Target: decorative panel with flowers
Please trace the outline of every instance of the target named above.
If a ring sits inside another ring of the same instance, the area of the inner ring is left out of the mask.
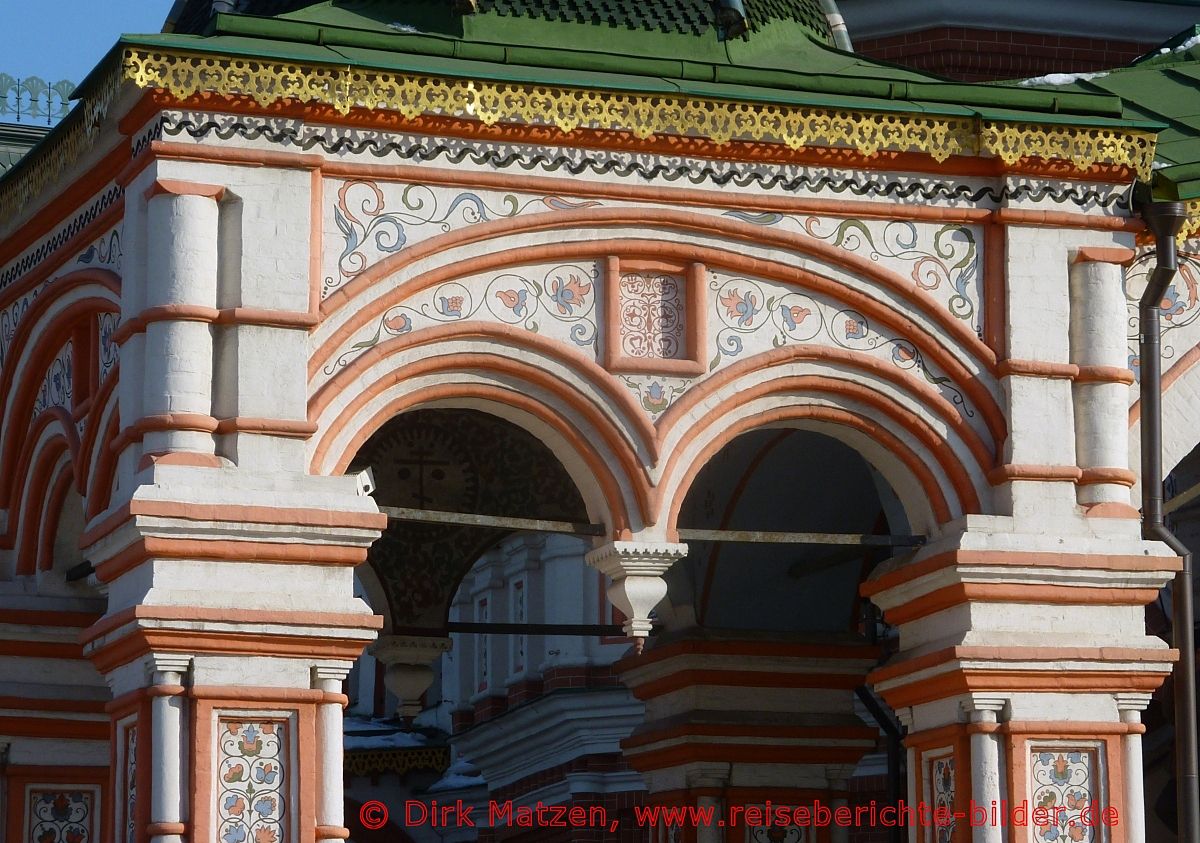
[[[1031,822],[1034,843],[1099,843],[1103,838],[1094,805],[1090,815],[1085,817],[1083,811],[1101,800],[1099,750],[1093,746],[1031,746],[1029,766],[1031,803]],[[1041,823],[1036,822],[1032,810],[1040,807],[1046,809]]]
[[[125,766],[124,777],[125,791],[123,833],[126,843],[137,843],[137,750],[138,728],[135,722],[125,728],[124,754]]]
[[[806,828],[792,825],[784,826],[778,824],[758,827],[751,827],[746,829],[746,843],[807,843],[811,839]]]
[[[68,786],[32,786],[27,791],[27,843],[92,843],[97,840],[95,815],[98,804],[98,791],[94,788],[75,788]]]
[[[631,358],[682,359],[686,357],[686,304],[684,296],[684,278],[679,275],[647,270],[628,270],[621,273],[618,283],[618,338],[621,354]]]
[[[287,840],[288,800],[287,783],[290,775],[287,751],[287,723],[275,721],[221,719],[219,723],[217,781],[217,836],[220,843],[283,843]]]
[[[949,843],[954,839],[955,823],[953,817],[956,791],[955,758],[950,754],[927,759],[925,773],[928,782],[927,797],[934,816],[951,816],[950,821],[946,825],[933,824],[926,833],[931,843]]]

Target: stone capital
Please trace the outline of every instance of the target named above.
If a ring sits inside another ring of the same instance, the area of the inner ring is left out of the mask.
[[[149,653],[143,657],[143,663],[147,676],[153,684],[179,684],[186,675],[190,672],[193,661],[193,656],[173,653]]]
[[[1147,708],[1152,697],[1151,693],[1137,692],[1119,692],[1113,694],[1116,705],[1119,712],[1139,712],[1143,711]]]
[[[439,657],[452,649],[452,639],[448,637],[433,636],[383,635],[369,647],[368,652],[375,658],[386,665],[400,664],[417,665],[430,665]]]
[[[612,582],[608,589],[609,600],[626,616],[624,632],[635,639],[639,653],[652,628],[649,614],[667,594],[667,584],[661,577],[673,564],[687,555],[687,545],[682,543],[639,541],[613,541],[591,551],[585,558],[588,563],[610,578]]]
[[[1002,697],[971,694],[960,703],[962,709],[971,723],[994,723],[999,721],[1009,704],[1008,700]]]

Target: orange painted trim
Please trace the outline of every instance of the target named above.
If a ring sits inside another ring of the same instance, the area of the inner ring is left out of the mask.
[[[218,420],[210,416],[194,413],[169,413],[146,416],[125,428],[109,444],[109,449],[118,454],[131,444],[142,441],[146,433],[154,432],[187,431],[212,434],[217,430]]]
[[[940,570],[958,565],[969,566],[998,566],[1064,568],[1079,568],[1091,570],[1176,572],[1182,569],[1182,560],[1177,557],[1149,557],[1141,556],[1009,551],[973,551],[959,550],[939,554],[915,563],[911,563],[865,583],[860,588],[860,594],[866,598]]]
[[[909,623],[950,608],[968,603],[998,603],[1076,605],[1125,605],[1144,606],[1156,600],[1158,593],[1155,589],[1115,588],[996,583],[957,583],[919,596],[901,605],[885,610],[885,619],[894,626]]]
[[[347,661],[356,661],[369,641],[329,637],[318,639],[304,635],[266,635],[258,633],[216,632],[160,628],[156,629],[138,629],[126,636],[91,651],[88,656],[99,671],[106,673],[152,652],[198,653],[308,659],[326,658]]]
[[[53,472],[64,452],[72,453],[70,460],[74,464],[78,447],[75,427],[66,411],[58,407],[51,407],[37,417],[27,432],[16,466],[19,473],[13,483],[23,483],[10,490],[13,497],[11,507],[19,514],[15,519],[10,516],[6,531],[0,535],[0,547],[13,547],[20,543],[24,543],[18,564],[18,573],[32,574],[32,553],[28,546],[30,534],[40,522],[43,502]],[[43,434],[56,424],[59,430],[43,440]]]
[[[162,93],[162,107],[214,110],[245,114],[302,118],[306,121],[380,130],[552,146],[615,149],[679,156],[695,156],[723,160],[804,164],[842,169],[858,169],[962,175],[994,176],[1008,173],[1104,182],[1127,183],[1137,175],[1124,165],[1097,164],[1082,169],[1069,162],[1027,157],[1008,165],[1000,157],[956,156],[939,163],[926,154],[882,150],[869,156],[850,149],[830,147],[803,147],[792,149],[783,144],[735,140],[721,145],[707,139],[665,134],[642,139],[627,131],[580,128],[565,133],[553,126],[501,124],[489,125],[467,118],[427,115],[410,118],[392,110],[355,108],[345,115],[330,106],[286,100],[262,106],[249,96],[202,93],[180,100]],[[194,146],[158,141],[153,144],[180,148],[180,155],[185,157]],[[358,165],[332,160],[326,166],[356,167],[388,165]],[[294,158],[315,158],[319,156],[290,153]]]
[[[970,692],[1112,693],[1118,691],[1153,692],[1162,685],[1170,672],[1077,671],[964,670],[958,669],[899,686],[878,690],[887,703],[895,708],[924,704]],[[876,681],[869,676],[868,683]]]
[[[123,344],[131,337],[144,332],[149,324],[166,321],[191,321],[227,326],[254,326],[293,329],[310,329],[319,323],[317,317],[308,313],[260,308],[238,307],[219,309],[200,305],[172,304],[153,307],[123,321],[113,335],[114,343]]]
[[[1006,231],[1003,226],[990,222],[984,226],[982,247],[983,261],[982,295],[984,341],[999,360],[1006,356],[1007,324],[1007,242]]]
[[[926,383],[911,378],[895,367],[864,354],[843,349],[802,344],[785,346],[762,353],[719,370],[690,389],[664,413],[657,423],[660,440],[710,396],[746,375],[760,373],[764,379],[772,368],[803,360],[810,360],[844,365],[870,374],[916,396],[923,407],[933,410],[955,431],[975,457],[981,469],[992,466],[998,445],[1007,436],[1005,419],[997,406],[980,406],[996,438],[989,446],[941,393]]]
[[[8,363],[0,376],[0,395],[9,396],[7,411],[0,425],[0,506],[10,507],[16,487],[27,478],[13,470],[27,429],[24,420],[32,417],[34,404],[46,370],[61,349],[63,336],[69,336],[75,324],[83,318],[94,318],[100,312],[115,312],[118,305],[109,299],[94,297],[79,299],[62,308],[48,323],[40,324],[41,317],[66,294],[79,288],[95,285],[114,295],[119,295],[119,279],[110,272],[99,270],[87,270],[68,274],[54,283],[52,288],[31,303],[11,339],[6,359]],[[78,438],[71,419],[67,435],[78,447]],[[24,359],[27,346],[31,346],[28,358]],[[18,418],[20,422],[4,423]]]
[[[251,417],[234,417],[219,420],[215,432],[219,435],[242,433],[265,435],[306,440],[318,431],[318,426],[314,423],[304,420],[297,420]]]
[[[212,623],[268,624],[324,627],[338,629],[383,629],[383,617],[376,615],[348,613],[246,609],[216,609],[190,606],[156,606],[136,605],[107,616],[81,633],[80,644],[87,644],[126,624],[139,620],[190,621]]]
[[[147,202],[160,195],[183,196],[195,196],[205,198],[210,198],[218,202],[222,201],[227,189],[223,186],[199,183],[174,179],[157,179],[144,193],[144,197]]]
[[[907,734],[902,742],[905,747],[921,750],[936,749],[943,746],[956,743],[965,733],[967,724],[955,722],[944,726],[917,731]]]
[[[921,310],[945,335],[934,337],[885,304],[859,290],[792,264],[748,257],[727,246],[716,247],[659,240],[624,238],[552,243],[494,251],[485,249],[478,256],[443,265],[410,279],[377,300],[358,304],[354,313],[318,348],[309,362],[310,379],[335,356],[350,338],[394,305],[440,283],[500,268],[560,259],[604,258],[612,254],[652,254],[662,260],[693,262],[769,279],[836,298],[884,326],[912,335],[910,339],[980,404],[991,400],[985,389],[970,386],[977,379],[943,347],[947,336],[954,339],[989,372],[995,367],[996,357],[967,324],[951,315],[932,295],[896,273],[881,268],[877,263],[818,240],[803,240],[790,232],[778,232],[752,224],[691,211],[655,208],[615,208],[603,207],[511,218],[476,225],[430,239],[375,263],[322,301],[322,311],[327,315],[354,301],[361,292],[394,275],[421,258],[457,246],[482,243],[507,234],[628,226],[665,227],[815,257],[869,279]],[[980,391],[988,398],[979,401]]]
[[[1079,376],[1080,368],[1073,364],[1068,364],[1010,358],[999,362],[996,369],[998,377],[1018,376],[1039,377],[1053,379],[1065,379],[1072,380]]]
[[[212,323],[216,321],[220,313],[217,309],[200,305],[184,304],[169,304],[149,308],[136,315],[124,320],[113,334],[113,341],[119,345],[123,344],[132,336],[144,332],[149,324],[168,321],[182,321]]]
[[[108,721],[72,720],[49,717],[37,717],[0,715],[0,734],[17,737],[108,741],[110,734],[110,725]]]
[[[803,375],[772,380],[741,391],[712,408],[707,416],[715,421],[701,422],[684,434],[669,458],[662,477],[670,477],[679,455],[700,431],[727,417],[733,408],[760,398],[781,394],[828,394],[841,398],[848,398],[874,408],[901,429],[913,436],[932,456],[945,473],[961,506],[968,511],[976,511],[980,508],[979,497],[969,474],[943,436],[923,419],[881,393],[851,381],[815,375]],[[670,530],[674,530],[678,511],[686,494],[686,489],[678,491],[671,507]],[[904,461],[903,453],[913,453],[902,444],[900,449],[890,449]],[[886,435],[893,444],[901,441],[888,431]],[[876,425],[872,419],[863,419],[863,424]],[[695,476],[691,473],[688,477],[688,486]]]
[[[434,344],[443,340],[483,339],[531,348],[568,367],[600,392],[638,435],[637,445],[646,449],[655,462],[658,456],[656,430],[627,389],[619,388],[604,369],[589,357],[564,347],[561,343],[511,326],[471,321],[438,326],[393,338],[368,350],[318,389],[308,403],[308,419],[317,419],[339,394],[377,363],[410,349]],[[405,370],[405,380],[429,372],[446,370],[450,365],[434,362],[438,360],[451,360],[474,366],[486,365],[490,368],[529,380],[557,394],[562,393],[563,382],[536,367],[508,358],[472,352],[441,356],[430,354],[427,359],[410,364]],[[329,450],[329,438],[337,433],[339,420],[350,417],[350,407],[362,407],[368,399],[356,389],[356,397],[330,426],[329,432],[315,445],[311,466],[320,466]],[[572,405],[591,420],[598,417],[585,399],[571,400]],[[400,380],[397,375],[390,373],[378,383],[389,384]]]
[[[863,684],[865,674],[858,672],[836,673],[798,672],[794,673],[771,670],[756,671],[748,670],[697,669],[681,670],[671,674],[630,688],[635,697],[644,701],[696,686],[796,689],[804,688],[853,690]]]
[[[86,517],[90,520],[95,518],[107,509],[111,501],[114,477],[118,466],[118,453],[106,446],[118,437],[121,424],[119,408],[114,408],[105,427],[103,437],[98,438],[96,443],[98,450],[95,460],[95,467],[89,479],[89,492],[86,498]]]
[[[189,503],[143,499],[135,499],[105,517],[100,523],[88,526],[80,540],[82,548],[90,545],[119,528],[133,515],[145,515],[176,518],[187,520],[248,522],[295,526],[306,526],[372,529],[384,529],[387,523],[387,516],[382,513],[352,512],[320,509]]]
[[[167,835],[173,836],[178,835],[187,835],[188,827],[185,823],[159,822],[146,824],[146,832],[147,836],[151,837]]]
[[[1126,266],[1132,263],[1136,257],[1136,252],[1132,249],[1120,247],[1107,247],[1085,246],[1074,251],[1072,263],[1096,262]]]
[[[1126,385],[1132,385],[1135,381],[1133,372],[1127,368],[1103,366],[1081,366],[1075,382],[1082,384],[1095,383],[1114,383]]]
[[[873,683],[879,683],[952,662],[964,660],[981,660],[1026,662],[1037,661],[1093,661],[1140,662],[1150,664],[1169,664],[1178,660],[1178,650],[1123,647],[1035,647],[953,646],[915,657],[906,658],[875,669],[867,679]]]
[[[614,256],[604,259],[604,275],[603,366],[611,372],[642,372],[687,377],[703,376],[707,370],[706,352],[707,326],[705,267],[700,263],[676,264]],[[651,272],[683,277],[683,316],[685,335],[685,357],[670,359],[651,357],[640,358],[627,356],[621,351],[621,280],[627,272]]]
[[[1105,502],[1085,507],[1084,517],[1109,518],[1123,518],[1140,520],[1141,514],[1139,510],[1130,505],[1116,502]]]
[[[150,536],[138,540],[96,567],[96,575],[101,581],[110,582],[149,559],[219,560],[224,561],[314,564],[354,567],[366,560],[367,548],[353,545],[303,544],[284,542],[239,541],[218,539],[178,539]]]
[[[1143,723],[1128,723],[1112,721],[1007,721],[998,725],[1001,732],[1007,734],[1018,734],[1036,737],[1053,738],[1060,735],[1110,735],[1143,734],[1147,731]]]
[[[58,473],[46,499],[37,541],[36,570],[41,571],[48,571],[53,568],[54,558],[54,545],[57,535],[63,507],[69,493],[75,484],[72,464],[68,463]]]
[[[987,479],[993,486],[1016,481],[1051,482],[1070,482],[1077,483],[1081,478],[1083,472],[1076,466],[1007,464],[994,467],[988,472]]]
[[[219,310],[215,323],[219,325],[239,325],[299,329],[310,329],[319,323],[318,317],[311,313],[251,307],[233,307]]]
[[[208,454],[192,452],[144,452],[140,458],[138,464],[138,470],[140,471],[155,465],[176,465],[212,468],[219,468],[231,465],[228,461],[213,454]]]
[[[1000,208],[993,213],[996,222],[1007,225],[1034,227],[1069,228],[1085,228],[1090,230],[1139,232],[1144,229],[1144,222],[1135,218],[1098,216],[1065,212],[1027,210],[1011,208]]]
[[[1200,361],[1200,344],[1197,344],[1184,353],[1174,365],[1170,366],[1162,375],[1162,391],[1164,395],[1182,377]],[[1131,427],[1140,420],[1140,397],[1129,409],[1129,424]]]
[[[29,609],[6,609],[3,614],[3,619],[0,623],[7,624],[20,624],[38,626],[84,628],[96,622],[102,615],[90,612],[44,611]]]
[[[331,474],[343,474],[364,442],[388,421],[403,412],[437,401],[454,401],[480,399],[521,410],[550,425],[580,457],[588,466],[599,486],[612,520],[611,528],[618,536],[631,529],[631,522],[622,491],[610,467],[580,431],[542,402],[510,389],[480,384],[447,384],[414,390],[390,402],[365,422],[356,426],[358,430],[342,452]],[[628,448],[620,448],[616,453],[619,460],[639,474],[626,475],[632,487],[644,523],[652,523],[653,513],[649,505],[648,481],[639,476],[643,470],[633,461]],[[347,424],[357,410],[354,404],[364,403],[391,385],[386,382],[378,382],[371,387],[371,392],[360,392],[354,401],[330,427],[330,434],[334,435]],[[403,379],[412,366],[388,374],[388,378]],[[414,365],[437,362],[440,358],[432,358]],[[606,425],[598,429],[604,433]]]
[[[350,838],[350,832],[348,828],[336,826],[318,825],[316,828],[316,836],[317,840],[323,840],[334,839],[345,840]]]
[[[81,644],[65,642],[53,642],[4,638],[0,640],[0,656],[11,656],[27,658],[38,658],[72,660],[83,659]]]
[[[1095,467],[1082,469],[1080,478],[1077,482],[1079,486],[1102,484],[1111,484],[1132,487],[1137,483],[1137,476],[1135,472],[1127,469],[1111,467]]]
[[[677,486],[677,491],[669,505],[667,524],[667,537],[673,541],[678,535],[677,523],[680,509],[689,489],[700,471],[720,449],[742,433],[780,422],[811,420],[847,427],[865,434],[884,446],[905,465],[925,491],[935,516],[941,524],[951,519],[951,511],[939,483],[927,466],[906,444],[883,426],[858,414],[835,408],[821,406],[801,405],[780,408],[738,420],[718,434],[691,463]],[[722,419],[713,413],[710,424]],[[675,451],[670,459],[674,461],[679,451]],[[669,460],[667,471],[672,467]]]
[[[86,417],[86,425],[80,448],[81,456],[80,464],[79,491],[87,499],[93,471],[100,455],[97,448],[98,431],[105,413],[111,409],[115,415],[118,402],[114,397],[117,384],[119,380],[119,362],[115,362],[104,381],[99,385]]]
[[[104,188],[113,181],[113,176],[130,157],[129,143],[122,141],[105,153],[101,159],[78,178],[63,186],[62,192],[34,212],[29,219],[0,242],[0,266],[5,265],[48,234],[74,212],[78,211],[88,200],[103,192]],[[0,301],[1,307],[8,301]]]

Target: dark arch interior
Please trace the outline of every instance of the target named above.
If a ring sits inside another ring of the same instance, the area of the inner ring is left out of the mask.
[[[456,409],[425,409],[408,412],[388,422],[367,441],[355,459],[355,470],[370,466],[376,479],[375,501],[385,506],[576,522],[589,521],[584,501],[565,468],[546,445],[519,426],[481,411]],[[458,583],[483,553],[510,532],[505,530],[393,521],[371,548],[368,560],[378,575],[387,597],[393,629],[443,629]]]
[[[876,470],[855,450],[828,435],[797,429],[762,429],[739,436],[722,449],[699,473],[681,507],[678,528],[798,532],[857,533],[908,533],[907,524],[896,496]],[[669,597],[675,622],[713,628],[808,633],[857,631],[861,615],[857,587],[872,568],[892,553],[886,548],[690,541],[688,557],[668,572]]]

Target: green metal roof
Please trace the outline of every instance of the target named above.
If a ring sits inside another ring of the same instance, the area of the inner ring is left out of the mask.
[[[975,116],[987,120],[1156,129],[1159,123],[1126,113],[1118,97],[1071,91],[1054,91],[955,82],[838,50],[821,37],[811,19],[816,0],[744,0],[754,28],[744,36],[725,40],[710,18],[714,4],[708,0],[480,0],[478,14],[455,14],[447,0],[324,0],[270,17],[241,14],[217,14],[202,36],[173,33],[122,37],[123,45],[477,79],[643,93],[659,93],[740,101],[941,115]]]
[[[1066,84],[1037,86],[1042,89],[1066,92],[1111,94],[1121,98],[1125,116],[1131,119],[1156,121],[1164,126],[1158,137],[1153,188],[1159,198],[1188,200],[1200,198],[1200,24],[1176,35],[1156,50],[1138,59],[1131,65],[1103,73],[1078,75]]]

